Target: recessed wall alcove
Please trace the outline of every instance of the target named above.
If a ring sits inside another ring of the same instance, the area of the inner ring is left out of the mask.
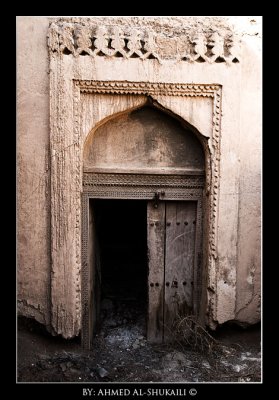
[[[201,315],[205,313],[205,305],[202,301],[202,282],[206,280],[206,274],[203,270],[203,214],[205,207],[204,195],[205,173],[205,152],[206,142],[198,132],[191,129],[187,123],[155,106],[148,100],[144,106],[111,118],[91,131],[85,143],[83,165],[84,206],[82,215],[85,220],[83,226],[82,237],[84,252],[85,277],[82,290],[88,293],[83,316],[83,341],[86,346],[94,345],[94,333],[100,329],[102,305],[107,299],[115,305],[124,301],[131,314],[139,312],[139,304],[144,315],[142,329],[148,340],[155,342],[172,341],[171,333],[176,317],[191,314]]]

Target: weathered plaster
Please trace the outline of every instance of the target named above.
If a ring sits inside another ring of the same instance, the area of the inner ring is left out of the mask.
[[[222,102],[220,154],[220,182],[218,190],[218,206],[215,261],[213,274],[215,287],[209,291],[211,325],[233,320],[243,323],[254,323],[260,320],[260,203],[261,113],[261,70],[260,23],[258,18],[242,17],[240,25],[234,18],[204,18],[200,20],[193,18],[105,18],[101,21],[107,30],[109,25],[120,25],[127,35],[136,29],[158,35],[157,46],[153,53],[154,59],[144,59],[144,55],[134,42],[138,58],[127,57],[119,41],[123,57],[108,54],[102,57],[95,52],[78,56],[88,49],[88,37],[78,36],[78,48],[72,47],[70,36],[65,36],[56,43],[55,35],[50,38],[53,51],[50,68],[51,86],[57,88],[59,94],[52,112],[59,123],[57,129],[64,132],[63,144],[56,133],[52,131],[52,173],[59,172],[68,158],[77,157],[77,143],[72,135],[73,103],[62,103],[68,95],[70,100],[73,95],[72,79],[111,81],[190,83],[210,85],[217,84],[222,88]],[[33,316],[40,322],[48,324],[52,312],[52,324],[54,331],[68,337],[78,334],[80,327],[80,286],[79,282],[80,266],[79,252],[75,253],[76,238],[66,241],[62,230],[55,237],[52,247],[52,263],[49,257],[50,240],[49,235],[50,208],[49,185],[49,111],[48,60],[46,39],[48,23],[47,18],[21,17],[18,21],[17,33],[18,73],[18,286],[19,312],[28,316]],[[80,97],[80,114],[74,116],[80,129],[76,134],[84,142],[87,136],[96,125],[112,115],[143,104],[146,96],[129,94],[121,97],[110,94],[75,94]],[[186,97],[181,101],[165,95],[157,94],[152,97],[160,105],[186,120],[206,137],[211,138],[213,106],[212,98],[206,97]],[[52,236],[55,232],[61,212],[68,216],[64,219],[65,233],[69,227],[77,227],[80,223],[79,217],[71,212],[78,202],[75,183],[68,187],[62,186],[58,198],[63,206],[57,214],[52,214]],[[213,40],[211,34],[215,29],[221,34],[213,50],[201,63],[197,61],[196,50],[205,56],[203,45]],[[65,177],[78,176],[70,163],[65,171]],[[64,51],[66,41],[71,53],[58,56],[55,52]],[[85,26],[88,19],[65,19],[70,23],[76,21]],[[90,25],[95,26],[100,23],[100,18],[90,18]],[[197,31],[196,40],[202,40],[203,46],[190,42]],[[225,54],[221,54],[220,40],[224,44]],[[50,306],[50,278],[52,282]],[[147,34],[142,37],[148,44]],[[53,199],[52,209],[57,209]],[[60,182],[53,180],[53,187]],[[82,174],[82,164],[78,172]],[[235,43],[229,40],[236,37]],[[64,77],[60,82],[58,76]],[[104,46],[100,41],[98,46]]]
[[[261,77],[262,73],[261,66],[261,58],[257,48],[259,43],[257,39],[254,35],[249,37],[244,43],[245,54],[247,54],[242,64],[242,75],[247,78],[242,80],[241,89],[241,111],[240,123],[241,129],[239,162],[240,166],[239,185],[238,245],[237,274],[237,296],[235,314],[235,319],[245,324],[259,321],[261,314],[261,201],[261,147],[262,149],[261,135],[256,132],[261,132],[262,126],[262,115],[261,90],[262,84]]]
[[[34,318],[44,324],[49,324],[50,316],[50,212],[49,182],[50,172],[49,147],[49,94],[48,57],[46,37],[49,23],[47,18],[33,18],[19,17],[17,21],[17,205],[18,209],[17,214],[17,253],[18,257],[17,280],[17,293],[19,304],[19,313]]]

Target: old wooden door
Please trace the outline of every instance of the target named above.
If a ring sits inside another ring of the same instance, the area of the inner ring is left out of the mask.
[[[174,320],[178,316],[185,316],[193,311],[194,274],[196,239],[196,223],[197,205],[195,201],[174,202],[170,201],[168,202],[159,202],[156,209],[153,203],[148,203],[148,238],[149,277],[148,282],[149,289],[148,320],[147,336],[149,340],[154,342],[169,341],[172,339],[172,329]]]
[[[164,277],[165,243],[165,202],[158,203],[157,208],[154,207],[153,203],[149,202],[147,209],[147,231],[148,253],[148,267],[149,271],[148,278],[148,310],[147,333],[147,339],[153,342],[163,342],[164,308]]]

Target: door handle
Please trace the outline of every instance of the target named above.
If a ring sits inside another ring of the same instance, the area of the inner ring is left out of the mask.
[[[164,191],[158,192],[159,191],[155,192],[153,200],[154,202],[153,204],[154,208],[158,208],[158,204],[160,199],[160,196],[164,196],[165,194],[165,192]]]
[[[155,192],[153,200],[154,202],[153,204],[154,208],[158,208],[158,204],[160,196],[159,192]]]

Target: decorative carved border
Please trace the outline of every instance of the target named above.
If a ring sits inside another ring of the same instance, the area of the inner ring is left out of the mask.
[[[216,84],[207,85],[199,84],[164,83],[140,82],[118,81],[114,81],[74,80],[75,84],[79,87],[81,93],[120,94],[132,94],[149,95],[184,96],[197,97],[195,96],[208,97],[214,97],[215,93],[220,89],[220,85]]]
[[[87,190],[93,187],[99,188],[104,185],[110,187],[116,188],[117,187],[147,187],[160,186],[180,188],[204,188],[204,176],[195,176],[161,175],[150,174],[146,175],[136,174],[122,174],[118,173],[114,174],[110,173],[83,173],[83,190]]]
[[[63,333],[67,338],[78,334],[81,317],[81,237],[82,228],[81,223],[82,162],[82,154],[83,144],[81,139],[80,124],[81,103],[80,99],[81,93],[106,93],[118,95],[129,94],[153,96],[160,95],[168,96],[211,97],[213,101],[212,134],[208,142],[206,166],[206,191],[209,198],[209,239],[208,272],[209,306],[215,316],[216,273],[215,268],[217,237],[217,218],[219,183],[220,140],[221,124],[221,99],[222,89],[220,84],[210,84],[154,83],[150,82],[105,81],[73,79],[70,86],[69,81],[65,80],[63,73],[63,62],[57,57],[51,57],[51,65],[55,73],[50,76],[50,118],[51,133],[50,137],[51,159],[51,216],[52,238],[52,267],[56,288],[58,287],[58,280],[60,266],[63,262],[63,247],[67,248],[69,243],[65,246],[69,229],[74,232],[75,242],[75,248],[69,247],[75,258],[75,265],[71,266],[72,278],[74,282],[75,298],[73,322],[64,327],[64,322],[59,320],[63,308],[53,304],[59,303],[59,291],[55,289],[52,295],[52,322],[54,330],[58,333]],[[69,125],[65,118],[65,101],[63,96],[72,96],[73,108],[72,120]],[[75,222],[66,218],[67,213],[74,213]],[[64,204],[64,196],[71,196],[71,201]],[[70,188],[64,185],[70,178],[71,182]],[[71,164],[67,163],[68,151],[70,155]],[[65,88],[69,91],[65,95]],[[72,127],[68,133],[68,126]],[[65,325],[68,320],[65,316]],[[64,178],[67,173],[67,180]]]
[[[171,36],[163,34],[159,34],[150,30],[143,30],[138,27],[103,26],[98,26],[87,23],[80,24],[73,22],[69,23],[60,21],[51,23],[48,34],[48,44],[50,53],[76,57],[81,56],[99,57],[128,59],[133,58],[144,60],[156,59],[161,63],[167,60],[194,63],[202,63],[206,62],[211,63],[238,63],[240,58],[240,41],[233,32],[224,33],[216,30],[212,31],[212,29],[207,33],[198,31],[189,30],[187,34],[180,35],[174,34]]]
[[[90,349],[91,345],[91,337],[92,333],[89,328],[90,296],[89,272],[90,265],[88,257],[88,237],[89,199],[126,199],[153,200],[155,192],[159,192],[161,201],[175,200],[186,201],[197,201],[197,206],[195,251],[194,270],[194,312],[198,314],[201,295],[202,278],[200,257],[202,250],[202,211],[204,180],[204,176],[163,176],[153,175],[113,174],[105,174],[83,173],[83,180],[82,211],[82,308],[82,343],[84,348]]]

